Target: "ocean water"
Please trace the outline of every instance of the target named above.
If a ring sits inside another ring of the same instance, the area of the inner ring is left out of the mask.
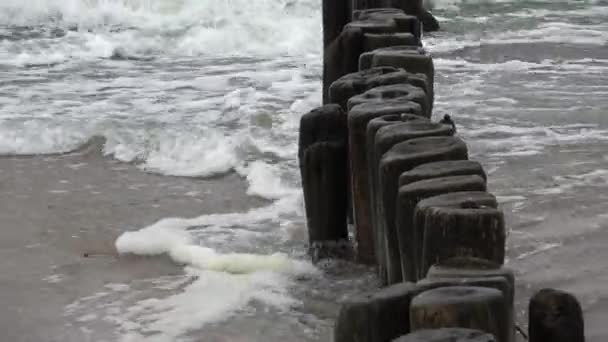
[[[297,135],[300,116],[320,103],[322,62],[320,0],[1,0],[0,5],[0,155],[56,154],[74,150],[96,137],[104,137],[103,155],[136,165],[144,172],[183,177],[213,177],[234,171],[248,183],[247,195],[267,198],[271,204],[250,211],[185,218],[168,218],[120,237],[116,242],[118,251],[151,256],[168,254],[185,275],[132,284],[114,284],[65,308],[65,313],[84,326],[100,320],[111,325],[116,341],[176,341],[214,332],[231,335],[233,341],[273,341],[289,336],[292,341],[326,341],[331,334],[336,302],[345,295],[375,286],[371,269],[332,262],[314,267],[306,261],[304,219],[297,161]],[[608,156],[608,1],[504,0],[436,0],[433,10],[444,30],[425,36],[424,44],[434,56],[437,75],[435,118],[450,112],[470,147],[472,158],[482,161],[490,176],[490,190],[499,197],[509,223],[508,263],[517,270],[522,296],[540,286],[557,286],[577,293],[590,317],[589,337],[601,342],[608,334],[595,317],[606,317],[608,266],[603,242],[608,242]],[[142,297],[141,288],[164,289],[164,297]]]

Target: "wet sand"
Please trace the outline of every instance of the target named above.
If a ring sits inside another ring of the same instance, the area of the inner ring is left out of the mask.
[[[65,307],[79,299],[103,291],[106,285],[113,283],[134,284],[139,280],[181,274],[182,270],[167,259],[118,256],[112,244],[122,232],[140,228],[167,217],[195,217],[202,214],[241,211],[267,202],[246,196],[244,183],[236,174],[208,180],[168,177],[144,173],[136,167],[101,157],[97,143],[88,148],[70,155],[29,157],[0,157],[0,301],[4,304],[0,320],[0,329],[3,333],[2,340],[18,342],[59,341],[69,342],[100,341],[115,341],[115,327],[98,323],[93,329],[80,327],[73,317],[64,316]]]
[[[120,291],[108,291],[110,284],[129,284],[132,295],[146,298],[167,295],[166,290],[156,293],[150,281],[156,279],[182,279],[182,269],[165,258],[150,258],[116,255],[112,244],[122,232],[140,228],[167,217],[194,217],[203,214],[242,211],[268,202],[245,195],[246,185],[237,175],[229,175],[213,179],[195,179],[161,176],[142,172],[135,166],[100,157],[98,143],[68,156],[0,157],[0,290],[0,300],[4,305],[0,326],[7,341],[117,341],[117,326],[103,319],[94,319],[95,309],[120,298]],[[605,214],[606,184],[594,182],[583,183],[560,194],[544,194],[538,190],[555,187],[551,173],[566,174],[598,169],[603,165],[601,157],[586,155],[603,151],[605,146],[599,145],[592,149],[585,145],[585,157],[596,161],[596,165],[567,167],[566,160],[581,160],[580,151],[552,153],[545,157],[507,158],[498,170],[490,174],[490,190],[501,197],[511,233],[508,244],[508,265],[516,271],[518,323],[525,327],[527,301],[533,292],[544,287],[555,287],[573,292],[581,300],[585,313],[588,342],[605,341],[608,331],[604,323],[608,318],[608,248],[608,218]],[[347,265],[328,269],[341,275],[311,279],[298,290],[297,297],[304,300],[303,313],[297,321],[283,320],[281,312],[266,312],[262,315],[242,315],[192,332],[195,341],[328,341],[331,336],[331,329],[337,310],[336,303],[345,293],[370,288],[372,272]],[[94,305],[70,315],[66,315],[66,308],[90,300]],[[105,291],[115,298],[90,299]],[[550,171],[548,158],[561,168]],[[543,172],[528,172],[535,167],[543,168]],[[489,167],[492,162],[481,157],[484,164]],[[337,284],[335,288],[325,288],[331,282]]]

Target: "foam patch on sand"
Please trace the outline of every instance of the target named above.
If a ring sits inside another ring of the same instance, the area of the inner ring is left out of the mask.
[[[186,334],[206,324],[222,321],[228,318],[237,311],[247,306],[250,301],[256,300],[279,310],[285,310],[299,303],[287,294],[286,288],[288,284],[287,278],[271,273],[259,273],[251,275],[232,275],[221,273],[189,269],[187,274],[196,280],[184,288],[182,292],[161,299],[153,298],[138,301],[128,309],[117,314],[105,316],[107,321],[112,321],[119,326],[122,334],[120,340],[125,342],[146,340],[162,342],[179,340]]]
[[[315,269],[310,263],[291,259],[287,255],[280,253],[261,255],[249,253],[221,253],[211,248],[198,245],[193,236],[186,230],[188,227],[205,225],[209,224],[210,216],[216,218],[216,223],[221,223],[228,216],[233,217],[239,214],[229,214],[225,215],[212,215],[191,219],[164,219],[153,225],[137,231],[125,232],[117,239],[115,244],[117,251],[121,254],[132,254],[145,256],[168,255],[175,263],[188,266],[202,270],[209,270],[240,274],[254,273],[261,271],[270,271],[294,275],[314,273]],[[258,218],[264,218],[264,210],[257,210]],[[256,213],[255,210],[249,213]]]
[[[213,236],[234,230],[235,223],[250,228],[260,224],[267,224],[294,210],[294,197],[288,196],[268,206],[240,213],[206,215],[191,219],[175,218],[163,219],[152,225],[139,230],[123,233],[114,244],[119,254],[132,254],[146,256],[168,255],[176,264],[184,265],[185,275],[173,284],[152,287],[148,284],[144,286],[133,284],[110,285],[105,287],[115,291],[101,300],[76,303],[65,309],[71,316],[80,317],[91,312],[106,311],[106,315],[98,318],[116,326],[119,336],[118,341],[156,341],[161,342],[181,340],[191,332],[210,324],[226,320],[236,314],[252,309],[252,304],[283,313],[301,304],[291,296],[289,290],[298,278],[314,276],[319,271],[309,262],[294,259],[283,253],[265,254],[232,252],[226,253],[203,245],[213,240],[201,237],[200,231],[211,232]]]
[[[238,274],[245,274],[263,271],[271,271],[296,275],[298,274],[315,272],[313,266],[304,262],[290,259],[287,255],[279,253],[267,255],[260,255],[248,253],[220,253],[211,248],[196,245],[188,232],[162,227],[152,227],[133,232],[126,232],[117,239],[116,246],[119,253],[152,256],[166,254],[177,264],[190,266],[197,269],[217,271]]]
[[[64,314],[74,319],[76,323],[83,328],[94,327],[101,322],[110,323],[116,327],[116,334],[111,340],[124,342],[147,341],[157,342],[188,341],[188,334],[208,324],[221,322],[248,308],[249,304],[253,301],[265,308],[285,312],[301,303],[289,295],[288,290],[291,283],[289,276],[274,272],[258,272],[250,274],[233,274],[211,271],[190,267],[186,267],[184,276],[136,281],[129,291],[125,292],[123,287],[110,286],[114,291],[100,293],[80,299],[66,307]]]

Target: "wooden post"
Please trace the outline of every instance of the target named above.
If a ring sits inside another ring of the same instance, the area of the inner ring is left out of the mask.
[[[392,99],[399,98],[418,103],[421,107],[422,112],[422,116],[430,118],[431,114],[431,111],[428,98],[424,88],[420,88],[409,84],[394,84],[390,85],[386,85],[377,87],[370,89],[364,93],[353,97],[348,102],[348,107],[349,109],[358,104],[372,101],[383,102],[387,99]]]
[[[542,289],[534,295],[530,301],[529,308],[529,336],[530,342],[584,342],[585,340],[583,313],[579,301],[571,294],[563,291],[552,289]]]
[[[487,176],[481,164],[477,161],[465,160],[459,160],[457,161],[443,161],[425,164],[415,168],[401,175],[399,179],[399,187],[422,180],[451,176],[466,175],[478,175],[487,181]]]
[[[356,234],[358,260],[367,264],[372,264],[376,261],[374,243],[375,245],[374,231],[372,225],[370,209],[371,205],[369,192],[371,179],[368,172],[367,145],[367,125],[372,119],[390,114],[420,114],[420,106],[416,103],[406,100],[397,99],[389,100],[383,103],[367,102],[356,105],[349,111],[348,118],[350,166],[352,186],[352,193]]]
[[[387,115],[376,118],[370,121],[367,126],[366,140],[367,144],[366,148],[367,154],[369,182],[370,188],[369,187],[370,204],[371,222],[374,232],[375,250],[378,275],[382,284],[387,284],[386,263],[386,256],[384,252],[386,250],[384,236],[380,234],[377,215],[377,197],[378,179],[377,158],[375,154],[375,144],[376,133],[383,127],[406,122],[417,121],[429,122],[428,119],[416,115],[406,114],[401,115]]]
[[[350,20],[352,10],[351,5],[352,0],[323,0],[322,5],[323,29],[324,63],[323,78],[325,91],[331,82],[331,75],[335,73],[335,71],[329,69],[334,63],[327,59],[334,56],[327,55],[327,50],[340,34],[342,32],[343,28]],[[323,91],[323,104],[327,103],[327,92]]]
[[[406,184],[400,187],[398,192],[397,199],[396,229],[402,272],[405,281],[410,281],[415,282],[419,280],[419,273],[417,266],[419,263],[418,256],[422,237],[417,235],[414,226],[414,214],[416,206],[421,200],[446,193],[465,191],[486,191],[486,183],[484,179],[476,175],[460,175],[428,179]]]
[[[346,223],[346,201],[347,183],[344,176],[347,172],[347,147],[346,116],[338,105],[325,105],[302,116],[300,125],[299,146],[299,158],[304,194],[308,230],[311,249],[316,244],[322,244],[329,241],[335,242],[348,239],[348,233]]]
[[[408,32],[409,33],[396,33],[386,34],[368,33],[364,34],[364,51],[372,51],[377,49],[382,48],[393,46],[399,46],[403,45],[412,46],[421,46],[421,41],[416,37],[412,34]]]
[[[371,48],[376,44],[386,46],[392,43],[404,43],[403,37],[389,35],[399,33],[408,33],[403,31],[403,23],[397,19],[403,20],[404,15],[402,11],[394,9],[393,11],[387,11],[368,13],[366,11],[358,12],[355,20],[345,25],[341,32],[325,47],[324,52],[323,98],[325,104],[329,99],[328,89],[333,82],[344,75],[357,71],[359,66],[359,58],[361,54],[367,51],[365,47]],[[383,34],[388,36],[379,37],[371,36],[374,42],[366,43],[365,34]]]
[[[381,67],[379,68],[374,68],[359,72],[351,73],[343,76],[331,84],[329,91],[329,102],[338,104],[346,111],[348,107],[348,102],[350,98],[362,93],[371,88],[388,85],[401,84],[409,84],[419,87],[423,87],[427,85],[425,76],[420,74],[414,75],[392,67]],[[408,99],[402,99],[398,98],[393,101],[387,101],[382,104],[378,104],[374,110],[377,113],[389,114],[394,113],[412,113],[420,114],[421,108],[411,108],[414,103],[410,103]],[[347,194],[349,209],[348,213],[350,218],[354,218],[353,207],[352,188],[349,186]],[[351,175],[349,172],[346,176],[349,184]],[[417,94],[422,97],[420,90],[416,90]],[[360,218],[358,222],[364,222]],[[365,257],[366,253],[361,254]]]
[[[372,68],[361,71],[351,73],[344,75],[332,83],[329,89],[329,102],[340,105],[346,113],[348,110],[348,100],[353,97],[362,93],[376,86],[403,83],[411,78],[407,72],[405,74],[398,69],[393,67],[381,67],[377,68]],[[382,76],[387,75],[386,78]]]
[[[427,76],[429,88],[428,92],[430,99],[431,109],[434,98],[434,64],[431,56],[426,53],[424,49],[414,46],[394,46],[377,49],[360,55],[359,62],[359,68],[362,70],[373,67],[384,66],[391,66],[404,69],[412,74],[421,73]]]
[[[453,129],[444,125],[438,125],[427,120],[423,121],[418,120],[415,122],[410,120],[406,122],[408,125],[401,123],[379,127],[376,131],[373,140],[373,145],[368,146],[374,156],[370,166],[373,170],[373,175],[372,184],[375,198],[373,212],[375,230],[382,248],[379,253],[382,263],[379,268],[386,271],[388,267],[388,251],[389,249],[386,234],[386,221],[383,215],[381,188],[379,172],[380,161],[385,153],[397,144],[407,140],[427,136],[450,136],[454,134]],[[383,284],[388,284],[388,274],[381,278]],[[368,134],[374,129],[368,127]]]
[[[433,161],[468,159],[468,151],[466,145],[461,139],[449,136],[430,136],[426,134],[424,138],[411,139],[397,144],[385,153],[379,163],[379,189],[381,193],[379,197],[379,217],[382,223],[380,227],[384,232],[387,243],[387,267],[389,284],[402,281],[401,264],[395,226],[397,193],[399,176],[404,172],[408,171],[417,166]],[[436,124],[441,127],[434,128],[435,131],[451,127],[444,125]],[[386,130],[397,129],[397,126],[388,126]],[[421,128],[422,124],[411,123],[411,126],[417,125]],[[376,141],[378,145],[381,140],[378,136]],[[406,124],[402,124],[404,130]],[[381,134],[382,129],[377,135]]]
[[[454,258],[445,261],[441,264],[432,266],[428,271],[426,279],[419,283],[426,282],[437,284],[441,284],[445,287],[448,283],[452,285],[463,284],[479,286],[493,287],[503,291],[506,301],[509,321],[508,323],[510,331],[510,340],[515,342],[515,316],[514,312],[515,280],[514,273],[511,269],[503,267],[497,264],[487,260],[475,258]],[[504,282],[499,280],[504,278]]]
[[[429,207],[425,209],[417,208],[423,218],[423,226],[414,228],[418,231],[424,231],[422,247],[422,257],[420,261],[420,275],[425,274],[430,267],[435,264],[451,258],[460,257],[475,257],[489,260],[500,265],[504,264],[506,232],[503,213],[498,209],[473,203],[465,203],[460,205],[436,207]]]
[[[495,338],[490,334],[485,333],[478,330],[459,328],[441,328],[443,329],[421,330],[411,333],[393,341],[394,342],[496,342]]]
[[[368,342],[389,342],[402,335],[409,333],[409,309],[412,298],[419,293],[417,286],[409,283],[402,283],[370,293],[366,293],[349,298],[341,305],[334,331],[334,342],[351,342],[355,341]]]
[[[506,303],[502,292],[493,288],[466,286],[452,286],[448,287],[442,287],[426,291],[414,298],[410,308],[411,331],[454,327],[476,329],[493,335],[498,342],[509,342],[509,337],[505,307]]]

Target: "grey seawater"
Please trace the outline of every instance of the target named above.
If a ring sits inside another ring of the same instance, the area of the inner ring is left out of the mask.
[[[220,252],[266,254],[282,252],[296,259],[305,259],[305,230],[301,204],[296,154],[299,116],[320,103],[320,8],[316,1],[224,1],[175,1],[73,1],[66,5],[52,0],[43,8],[26,8],[14,0],[0,5],[0,138],[0,155],[24,155],[71,151],[97,136],[106,138],[103,152],[109,157],[137,165],[142,171],[168,176],[211,178],[234,171],[248,183],[249,195],[285,204],[274,217],[230,216],[206,219],[216,227],[187,227],[200,244]],[[523,325],[526,302],[533,290],[549,286],[573,291],[581,300],[586,313],[589,341],[604,341],[608,333],[603,323],[608,317],[607,211],[608,183],[608,117],[608,3],[604,1],[445,1],[436,1],[434,12],[440,20],[444,31],[425,36],[425,43],[435,58],[437,90],[435,117],[450,112],[470,147],[472,158],[482,162],[489,174],[490,190],[500,198],[509,225],[508,264],[517,271],[519,320]],[[130,306],[142,308],[153,298],[166,299],[187,288],[195,277],[182,276],[133,282],[127,290],[90,289],[90,296],[65,309],[65,314],[80,329],[88,329],[105,340],[137,340],[137,332],[152,336],[158,332],[144,329],[156,320],[169,330],[165,335],[208,341],[328,341],[341,297],[377,286],[372,270],[347,263],[335,262],[322,265],[323,274],[289,279],[283,286],[296,303],[272,306],[268,297],[254,299],[212,320],[201,318],[200,326],[174,331],[167,327],[181,319],[166,307],[153,315],[128,316]],[[200,304],[189,317],[209,310],[204,298],[231,296],[220,288],[233,286],[233,278],[209,275],[215,292],[199,293]]]
[[[608,240],[607,196],[608,192],[608,159],[605,153],[608,141],[608,2],[563,1],[462,2],[458,5],[445,7],[436,13],[445,19],[443,26],[447,31],[432,36],[429,44],[437,62],[438,102],[436,115],[444,112],[453,114],[459,126],[459,132],[470,144],[473,158],[480,160],[489,172],[489,188],[501,201],[509,226],[508,263],[517,273],[519,322],[525,323],[525,312],[530,294],[543,287],[556,287],[571,291],[579,297],[585,310],[588,340],[603,341],[608,333],[602,322],[607,318],[608,288],[605,284],[608,273],[605,244]]]

